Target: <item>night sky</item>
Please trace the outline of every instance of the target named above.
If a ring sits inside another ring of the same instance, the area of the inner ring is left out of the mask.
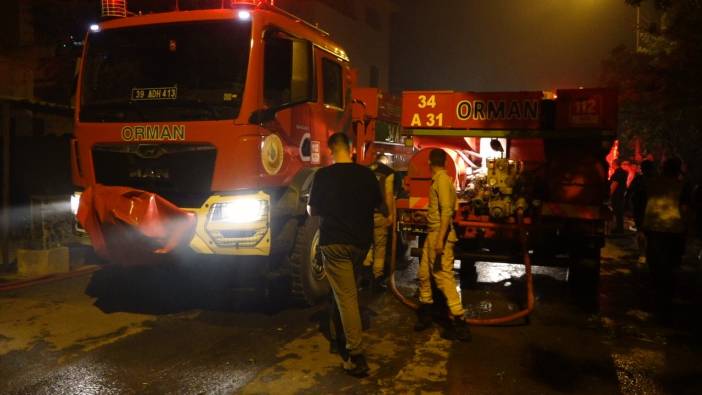
[[[602,60],[618,45],[634,46],[635,11],[622,0],[447,0],[438,1],[404,0],[400,1],[399,14],[394,23],[393,54],[391,89],[396,92],[405,89],[443,89],[484,91],[507,90],[538,90],[579,86],[592,87],[598,84]]]

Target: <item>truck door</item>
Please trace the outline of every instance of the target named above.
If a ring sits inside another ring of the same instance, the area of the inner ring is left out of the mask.
[[[346,106],[350,100],[350,83],[345,76],[349,73],[347,64],[336,57],[320,49],[316,49],[315,54],[317,69],[317,77],[319,82],[318,93],[322,106],[317,108],[317,113],[313,114],[314,119],[312,134],[315,145],[320,145],[319,152],[319,162],[313,155],[312,164],[325,165],[332,162],[325,147],[328,137],[335,132],[348,132],[350,127],[350,112],[345,111]],[[314,147],[313,151],[318,150]]]
[[[264,54],[263,103],[265,108],[283,108],[276,112],[275,121],[265,125],[266,127],[277,133],[285,142],[287,146],[299,147],[299,155],[302,162],[309,161],[309,143],[311,123],[311,103],[316,101],[316,93],[313,88],[314,84],[312,45],[309,41],[295,38],[277,28],[269,28],[264,37]]]

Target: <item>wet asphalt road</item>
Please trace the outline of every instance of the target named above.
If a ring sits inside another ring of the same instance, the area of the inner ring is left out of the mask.
[[[365,298],[364,316],[368,325],[366,347],[371,370],[370,378],[358,380],[343,374],[338,356],[330,354],[324,332],[326,308],[291,305],[285,298],[267,302],[260,292],[231,283],[231,274],[221,267],[210,267],[206,270],[167,266],[126,270],[109,269],[87,276],[0,294],[0,394],[153,394],[246,393],[255,394],[320,393],[591,394],[702,394],[702,346],[699,315],[701,280],[699,263],[691,260],[683,269],[673,322],[662,324],[646,311],[645,267],[637,264],[632,252],[632,237],[610,240],[605,252],[598,312],[583,307],[571,294],[567,285],[548,276],[536,276],[537,307],[528,324],[523,321],[505,327],[474,327],[472,343],[455,343],[443,338],[440,325],[424,333],[413,333],[414,315],[388,294]],[[520,279],[507,278],[503,268],[486,265],[482,276],[498,282],[477,284],[462,290],[464,303],[474,315],[487,316],[504,313],[520,308],[524,285]],[[412,266],[401,275],[404,293],[412,294]]]

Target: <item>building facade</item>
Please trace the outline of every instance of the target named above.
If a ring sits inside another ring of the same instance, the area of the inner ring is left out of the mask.
[[[377,87],[385,90],[389,90],[390,70],[390,35],[391,19],[395,9],[394,3],[389,0],[275,0],[275,5],[309,22],[317,25],[322,29],[330,33],[332,39],[340,44],[350,56],[352,65],[358,71],[358,81],[361,86]]]

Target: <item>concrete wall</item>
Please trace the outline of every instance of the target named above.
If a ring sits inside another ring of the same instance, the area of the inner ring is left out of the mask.
[[[2,12],[0,12],[0,48],[11,48],[30,45],[34,42],[34,30],[32,14],[31,10],[33,5],[33,0],[2,0]]]
[[[13,102],[10,114],[10,171],[9,186],[10,208],[8,212],[10,223],[9,235],[10,249],[10,263],[14,258],[16,248],[35,248],[38,239],[31,234],[32,211],[29,207],[33,196],[56,196],[59,201],[68,202],[68,197],[73,191],[70,170],[70,135],[72,127],[72,118],[68,110],[58,110],[54,107],[26,102]],[[70,215],[65,204],[51,205],[52,210],[58,210],[63,220],[60,225],[63,234],[70,234],[66,230],[70,225]],[[4,185],[4,179],[0,181]]]
[[[26,99],[32,99],[34,87],[33,82],[34,76],[32,66],[23,61],[4,56],[0,56],[0,97]]]
[[[73,190],[70,173],[70,142],[73,126],[71,110],[60,108],[53,105],[16,101],[10,101],[10,180],[11,204],[16,205],[26,205],[32,195],[45,195],[68,194]]]
[[[33,85],[35,61],[31,55],[31,48],[27,48],[33,43],[34,38],[33,21],[31,11],[32,1],[8,0],[3,0],[0,15],[0,97],[7,97],[29,99],[33,98]]]

